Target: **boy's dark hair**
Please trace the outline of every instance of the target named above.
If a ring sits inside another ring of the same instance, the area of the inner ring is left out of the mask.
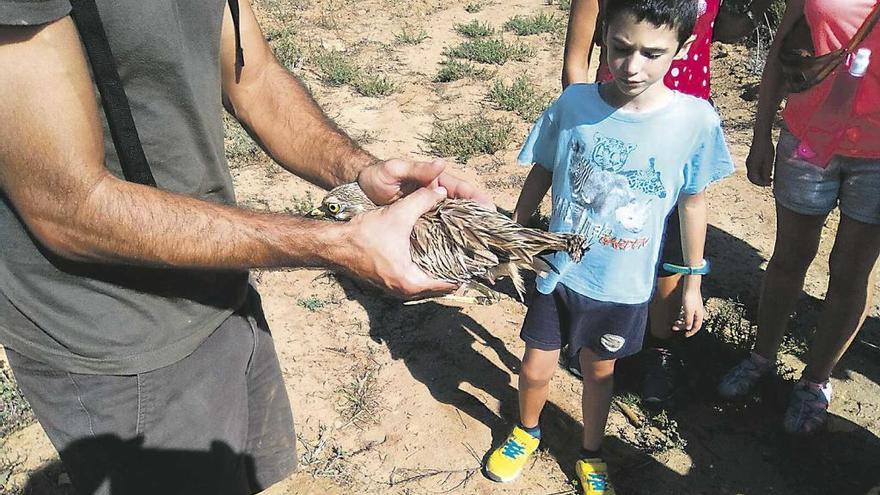
[[[619,15],[630,14],[634,16],[637,22],[647,21],[657,27],[670,27],[678,32],[679,49],[693,33],[698,15],[698,0],[604,0],[603,5],[603,16],[606,29]]]

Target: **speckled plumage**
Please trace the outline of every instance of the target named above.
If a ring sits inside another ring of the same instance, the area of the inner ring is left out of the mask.
[[[568,233],[554,233],[524,227],[501,214],[470,200],[446,199],[416,221],[411,238],[411,252],[414,263],[426,272],[438,279],[455,283],[466,283],[475,278],[492,283],[501,276],[510,276],[520,296],[524,294],[524,284],[519,272],[520,267],[543,272],[554,270],[538,255],[556,251],[566,251],[574,261],[579,261],[587,247],[582,236]],[[360,213],[377,208],[360,189],[357,183],[340,186],[330,191],[323,200],[320,209],[326,217],[344,221]]]

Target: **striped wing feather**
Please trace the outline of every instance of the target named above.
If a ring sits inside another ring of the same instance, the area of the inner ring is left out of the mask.
[[[414,262],[421,268],[439,279],[457,283],[464,283],[476,277],[493,283],[498,276],[510,275],[521,297],[524,287],[518,272],[519,268],[546,269],[548,265],[536,257],[542,253],[556,251],[568,251],[574,259],[579,259],[583,248],[581,237],[570,234],[561,234],[523,227],[501,214],[468,200],[446,200],[420,218],[416,225],[411,238],[411,252]]]

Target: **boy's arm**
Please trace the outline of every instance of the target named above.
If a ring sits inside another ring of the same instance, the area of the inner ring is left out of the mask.
[[[525,225],[537,209],[541,201],[549,189],[552,183],[552,173],[539,165],[535,164],[528,175],[522,189],[512,216],[513,221]]]
[[[562,72],[562,83],[563,89],[574,83],[584,83],[589,82],[587,77],[599,11],[599,0],[572,0],[564,50],[564,60]]]
[[[707,207],[704,191],[696,194],[682,194],[678,202],[681,228],[681,238],[685,265],[693,267],[700,266],[703,262],[704,249],[707,227]],[[704,313],[701,291],[702,275],[685,275],[682,297],[682,313],[680,318],[673,326],[673,331],[684,331],[687,337],[701,329]]]

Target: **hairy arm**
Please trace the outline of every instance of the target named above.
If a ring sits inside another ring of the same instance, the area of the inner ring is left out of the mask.
[[[589,82],[587,76],[590,63],[599,10],[599,0],[572,0],[565,42],[562,76],[562,88],[574,83],[584,83]]]
[[[541,166],[536,164],[532,168],[527,177],[522,189],[512,216],[513,221],[525,225],[536,211],[540,203],[552,184],[552,173]]]
[[[246,64],[237,70],[235,66],[235,42],[233,25],[228,5],[225,10],[221,37],[221,58],[224,104],[227,110],[239,120],[248,132],[273,159],[293,173],[321,187],[329,188],[356,180],[360,171],[378,160],[362,149],[325,115],[301,81],[278,63],[262,33],[248,1],[241,1],[240,6],[241,43]]]
[[[698,266],[703,262],[707,225],[707,205],[704,192],[692,195],[684,194],[679,199],[679,213],[684,262],[688,266]],[[701,328],[704,313],[701,290],[702,275],[685,275],[684,279],[682,309],[682,319],[674,325],[673,330],[684,330],[688,336]]]
[[[324,266],[344,271],[406,296],[452,290],[450,285],[429,278],[410,261],[409,237],[416,219],[446,195],[446,189],[419,189],[391,206],[361,215],[352,222],[336,224],[219,205],[117,179],[104,167],[103,138],[89,73],[73,22],[68,17],[37,27],[0,27],[0,67],[16,69],[0,71],[0,87],[16,97],[0,100],[0,120],[16,124],[0,126],[0,188],[37,241],[60,256],[77,261],[161,267],[232,270],[253,267]]]
[[[4,99],[0,106],[0,119],[16,124],[0,126],[0,186],[30,231],[46,247],[64,257],[81,261],[193,268],[239,269],[249,267],[323,264],[321,251],[338,242],[343,230],[320,228],[315,222],[278,215],[261,214],[206,202],[117,179],[104,168],[103,139],[89,71],[72,21],[67,17],[46,25],[33,27],[0,27],[0,67],[16,69],[0,71],[0,87],[17,97]]]

